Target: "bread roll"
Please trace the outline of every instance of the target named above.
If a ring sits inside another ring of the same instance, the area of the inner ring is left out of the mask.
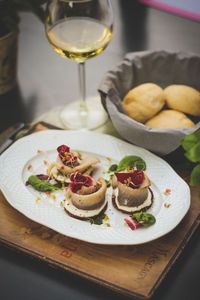
[[[182,112],[190,114],[194,116],[200,116],[200,92],[193,88],[189,86],[183,85],[171,85],[164,89],[164,91],[165,99],[168,107]]]
[[[157,113],[164,105],[164,96],[163,89],[157,85],[153,83],[144,83],[134,88],[128,92],[128,93],[124,98],[122,102],[125,111],[127,112],[128,116],[139,122],[143,123],[149,119]]]
[[[194,126],[195,125],[184,113],[174,110],[163,110],[155,116],[146,122],[145,125],[154,128],[179,128],[183,127],[190,128]]]

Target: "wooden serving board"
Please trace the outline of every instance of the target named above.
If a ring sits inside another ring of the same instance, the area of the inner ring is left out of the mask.
[[[108,246],[92,244],[69,238],[30,220],[10,206],[0,191],[0,240],[2,243],[38,258],[48,263],[69,271],[121,293],[138,298],[145,299],[150,298],[165,276],[181,253],[200,223],[200,202],[198,198],[198,188],[191,187],[191,208],[180,224],[170,233],[161,238],[147,244],[134,246]],[[47,129],[47,125],[40,123],[31,128],[31,132]]]

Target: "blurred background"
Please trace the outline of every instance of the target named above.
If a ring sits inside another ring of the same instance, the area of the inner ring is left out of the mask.
[[[7,93],[0,96],[1,109],[0,128],[0,132],[18,121],[31,122],[36,118],[57,106],[62,106],[71,101],[78,99],[79,95],[78,82],[78,72],[76,63],[68,59],[65,59],[55,52],[48,43],[45,33],[44,27],[37,17],[29,13],[20,13],[21,19],[18,48],[18,83],[16,87]],[[92,96],[97,94],[97,90],[102,77],[106,71],[112,68],[119,63],[127,52],[163,49],[173,51],[180,50],[200,54],[200,41],[199,37],[200,29],[200,23],[194,20],[190,19],[164,11],[145,5],[136,0],[112,0],[115,17],[114,31],[114,35],[107,49],[98,56],[86,62],[86,74],[87,96]]]

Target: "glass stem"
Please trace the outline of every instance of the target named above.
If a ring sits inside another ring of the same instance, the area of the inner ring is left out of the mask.
[[[80,113],[80,117],[82,125],[82,128],[86,128],[87,127],[86,124],[87,120],[88,110],[86,103],[86,89],[85,72],[85,62],[81,62],[79,63],[78,64],[79,81],[80,99],[80,107],[79,109]]]

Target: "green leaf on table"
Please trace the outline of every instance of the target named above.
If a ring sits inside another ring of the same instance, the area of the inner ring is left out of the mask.
[[[195,163],[196,162],[200,162],[200,141],[194,145],[189,149],[187,151],[185,154],[186,158],[191,161]]]
[[[185,153],[185,157],[194,164],[196,164],[196,166],[194,167],[190,176],[190,184],[196,186],[200,185],[200,163],[199,165],[200,159],[200,129],[195,132],[182,138],[181,139],[180,141],[183,148],[186,152]]]
[[[194,186],[198,186],[199,185],[200,187],[200,164],[199,164],[195,166],[192,171],[190,178],[190,184]]]
[[[184,150],[186,151],[190,150],[193,146],[199,142],[200,142],[200,130],[197,130],[197,131],[184,137],[180,139],[181,144]]]
[[[119,163],[117,170],[118,172],[119,170],[119,172],[124,170],[129,167],[132,168],[136,167],[139,170],[144,170],[142,171],[146,170],[146,164],[145,162],[141,157],[137,156],[125,156]]]
[[[56,190],[62,190],[62,186],[61,188],[58,184],[51,184],[50,182],[41,180],[38,176],[34,175],[30,175],[32,176],[29,176],[28,181],[31,186],[35,189],[41,192],[46,192]]]

